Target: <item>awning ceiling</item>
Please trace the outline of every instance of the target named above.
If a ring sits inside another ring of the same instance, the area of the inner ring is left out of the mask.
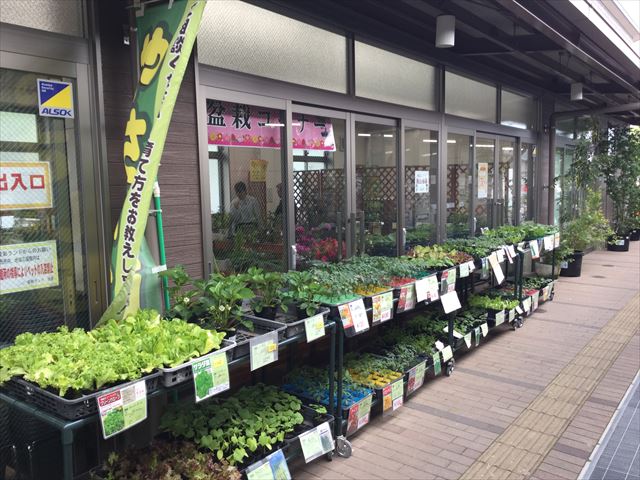
[[[597,29],[580,19],[570,2],[531,0],[318,0],[250,0],[255,5],[332,30],[354,35],[359,39],[434,63],[446,65],[459,71],[503,83],[517,90],[554,95],[557,101],[567,103],[564,109],[592,109],[631,103],[640,99],[640,69],[620,51]],[[456,16],[456,46],[450,49],[436,49],[434,45],[436,17],[441,14],[451,14]],[[570,103],[569,94],[571,82],[583,82],[584,100]],[[626,111],[612,115],[625,122],[640,124],[640,111]]]

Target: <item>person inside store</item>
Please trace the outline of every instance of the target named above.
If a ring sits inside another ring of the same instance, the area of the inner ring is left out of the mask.
[[[229,215],[230,217],[230,224],[229,237],[236,236],[239,232],[255,234],[261,223],[260,207],[256,198],[247,194],[247,187],[245,183],[241,181],[234,184],[234,189],[236,196],[231,202]]]
[[[283,186],[281,182],[276,185],[276,189],[279,200],[279,202],[274,212],[274,215],[281,218],[283,215],[283,201],[282,197],[283,191]]]

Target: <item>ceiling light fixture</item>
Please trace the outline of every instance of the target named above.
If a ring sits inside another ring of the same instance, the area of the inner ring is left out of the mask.
[[[455,16],[451,15],[439,15],[436,19],[436,37],[435,46],[438,48],[449,48],[455,46]]]
[[[571,101],[578,101],[583,99],[583,84],[579,82],[576,82],[571,84],[571,90],[570,97]]]

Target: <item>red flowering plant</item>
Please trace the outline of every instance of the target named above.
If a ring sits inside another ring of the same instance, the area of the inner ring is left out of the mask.
[[[296,226],[296,251],[303,261],[308,263],[319,262],[334,262],[338,260],[339,244],[336,238],[333,237],[334,225],[325,223],[307,230],[302,226]],[[344,241],[342,243],[342,257],[346,257],[346,245]]]

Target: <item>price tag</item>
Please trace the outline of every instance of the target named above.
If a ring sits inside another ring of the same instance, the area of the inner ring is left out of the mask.
[[[426,360],[409,370],[408,374],[407,389],[407,396],[411,394],[423,385],[425,376],[426,368]],[[438,357],[438,366],[439,364],[439,355],[435,355]]]
[[[441,297],[441,302],[445,313],[449,313],[454,311],[460,309],[461,307],[460,301],[456,291],[454,291],[447,293]]]
[[[489,276],[489,264],[488,259],[489,258],[485,257],[481,259],[482,268],[481,273],[481,278],[486,280]]]
[[[345,331],[348,329],[353,327],[353,320],[351,314],[350,307],[349,309],[349,304],[341,304],[338,308],[343,328]]]
[[[517,254],[515,250],[514,245],[509,245],[507,248],[511,257],[514,258],[515,258]]]
[[[538,240],[534,239],[529,242],[529,245],[531,253],[532,259],[538,259],[540,255],[539,254],[539,245]]]
[[[456,268],[454,267],[443,272],[441,278],[441,294],[449,293],[455,290],[456,276]]]
[[[481,331],[480,327],[476,327],[474,329],[475,345],[477,348],[480,344],[481,336]]]
[[[625,239],[618,239],[615,241],[615,245],[618,246],[624,246],[625,244]]]
[[[415,308],[416,299],[415,292],[415,286],[416,285],[412,284],[401,287],[397,308],[398,313],[406,312]]]
[[[192,369],[195,393],[195,399],[196,403],[211,397],[229,389],[230,385],[229,373],[226,352],[220,352],[207,355],[200,359],[193,361],[191,365]]]
[[[434,368],[434,376],[438,376],[441,372],[441,368],[440,355],[441,354],[437,353],[432,355],[432,359]]]
[[[509,317],[508,317],[510,322],[514,320],[516,315],[516,311],[518,307],[515,309],[511,309],[509,312]],[[520,314],[523,312],[519,312]]]
[[[569,262],[565,260],[566,261],[561,261],[560,265],[561,267],[561,269],[568,269]]]
[[[505,322],[505,313],[504,311],[500,311],[495,313],[495,325],[497,326]]]
[[[524,311],[521,307],[522,306],[517,306],[515,309],[516,312],[520,315],[521,315],[525,312]],[[511,314],[510,316],[510,320],[514,320],[511,318]],[[514,317],[515,319],[515,316]]]
[[[459,265],[460,273],[460,278],[465,278],[469,276],[469,267],[468,263],[464,263]]]
[[[468,266],[468,269],[470,273],[474,271],[475,269],[475,264],[473,260],[469,260],[471,261],[466,262]]]
[[[488,258],[497,283],[500,284],[504,281],[504,274],[500,265],[498,261],[496,253],[494,251]]]
[[[433,302],[439,299],[439,288],[437,280],[437,276],[435,274],[426,278],[427,282],[428,296],[430,302]]]
[[[511,252],[507,246],[503,246],[503,251],[509,263],[512,264],[513,262],[513,257],[511,254]]]
[[[390,413],[394,411],[401,406],[403,405],[404,384],[402,378],[384,387],[382,392],[383,396],[383,413]]]
[[[550,288],[549,286],[545,286],[542,291],[543,291],[543,301],[547,301],[549,298],[549,294]]]
[[[315,340],[324,336],[325,334],[324,318],[322,314],[321,314],[306,318],[304,322],[306,338],[307,344]]]
[[[554,235],[548,235],[544,237],[543,238],[544,249],[547,251],[551,251],[554,250]]]
[[[464,337],[464,335],[454,329],[453,333],[453,337],[456,339],[460,339]],[[448,326],[445,326],[442,330],[446,333],[448,333]]]
[[[369,423],[372,400],[372,395],[369,395],[352,406],[349,410],[347,429],[347,435],[350,435]]]
[[[539,305],[539,291],[536,291],[532,297],[532,311],[538,310],[537,309]]]
[[[445,346],[444,345],[441,341],[436,341],[435,344],[435,346],[438,351],[442,351],[443,350]]]
[[[372,323],[377,323],[384,322],[392,318],[393,298],[393,292],[385,292],[385,293],[378,295],[372,297]]]
[[[500,263],[504,262],[505,258],[504,257],[504,250],[502,249],[500,249],[495,251],[496,257],[498,261],[498,263]]]
[[[415,282],[416,298],[417,302],[427,301],[429,297],[429,286],[428,277],[420,279]]]
[[[472,342],[472,333],[470,332],[466,334],[465,334],[463,338],[466,346],[467,348],[471,348]]]
[[[276,451],[262,460],[251,465],[246,470],[246,475],[248,480],[291,480],[291,475],[284,455],[281,449]]]
[[[109,438],[122,432],[143,421],[147,418],[146,384],[144,379],[128,386],[112,390],[98,397],[97,398],[103,435],[105,439]]]
[[[451,346],[446,346],[442,351],[443,362],[447,362],[449,360],[453,357],[453,352]]]
[[[482,334],[483,337],[487,337],[488,335],[489,328],[487,323],[483,323],[480,327]]]
[[[305,461],[307,463],[334,449],[334,443],[330,427],[328,422],[326,422],[298,436],[299,438]]]
[[[554,235],[554,248],[559,248],[560,246],[560,234],[559,232],[555,232]]]
[[[250,339],[250,366],[252,371],[256,370],[266,365],[278,361],[278,331],[273,331],[266,334],[256,337]]]
[[[531,297],[528,297],[524,299],[523,303],[523,307],[524,311],[528,313],[531,309],[532,304],[532,300]]]
[[[369,329],[369,324],[366,309],[364,305],[363,299],[358,299],[348,304],[350,313],[354,328],[356,333],[360,333]]]

